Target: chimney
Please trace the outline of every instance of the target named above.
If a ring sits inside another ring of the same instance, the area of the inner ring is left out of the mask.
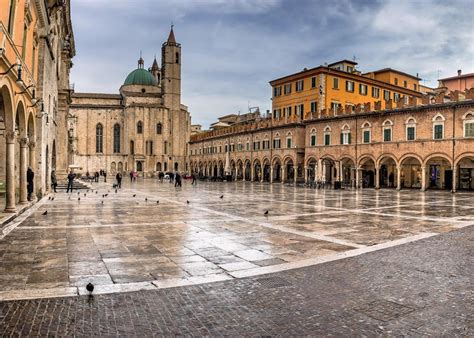
[[[461,76],[462,72],[462,71],[460,68],[457,72],[458,76]]]

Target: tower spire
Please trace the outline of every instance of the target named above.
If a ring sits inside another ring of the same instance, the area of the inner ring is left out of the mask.
[[[170,43],[176,44],[176,40],[174,34],[173,27],[174,29],[174,25],[172,22],[171,27],[169,35],[167,42]]]
[[[143,69],[144,67],[144,59],[142,57],[142,51],[140,51],[140,57],[138,61],[138,67],[139,69]]]

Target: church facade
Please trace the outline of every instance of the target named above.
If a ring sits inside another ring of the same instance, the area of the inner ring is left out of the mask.
[[[139,175],[149,177],[159,171],[188,171],[187,157],[191,126],[191,119],[187,107],[181,103],[181,45],[177,43],[172,28],[168,38],[162,46],[161,69],[155,57],[152,67],[145,69],[144,60],[140,57],[137,68],[128,75],[117,94],[73,93],[68,118],[68,162],[70,167],[78,167],[83,173],[104,170],[110,175],[120,172],[137,171]]]

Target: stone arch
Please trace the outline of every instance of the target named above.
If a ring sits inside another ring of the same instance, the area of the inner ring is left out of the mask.
[[[321,156],[320,155],[320,159],[324,161],[325,160],[330,160],[334,162],[336,161],[336,158],[332,155],[327,153],[325,154]]]
[[[280,157],[280,156],[275,155],[275,157],[274,155],[271,161],[273,166],[277,162],[281,163],[279,164],[283,163],[281,158]]]
[[[457,166],[459,163],[461,161],[466,158],[470,157],[474,158],[474,152],[464,152],[456,157],[454,164]]]
[[[26,137],[27,135],[27,113],[25,107],[26,107],[24,102],[23,99],[20,99],[17,105],[15,116],[15,129],[19,129],[18,130],[20,137]]]
[[[399,161],[400,171],[400,181],[399,185],[403,188],[416,188],[420,189],[422,186],[422,171],[421,167],[423,162],[421,158],[417,154],[411,153],[407,153],[402,156]]]
[[[2,77],[7,81],[0,81],[0,112],[4,118],[4,122],[6,131],[13,131],[14,127],[14,119],[15,115],[14,113],[13,92],[12,87],[9,80],[5,77]]]
[[[29,111],[28,115],[27,116],[27,137],[33,142],[35,141],[36,133],[35,119],[35,115],[33,111]]]
[[[262,176],[262,165],[260,159],[256,158],[253,162],[252,164],[253,170],[253,180],[256,181],[260,181]]]
[[[453,166],[452,159],[447,154],[443,153],[432,153],[426,157],[422,163],[422,165],[426,166],[431,159],[438,157],[442,158],[448,161],[452,167],[452,164]]]
[[[308,166],[310,162],[317,162],[317,160],[315,156],[309,156],[306,160],[306,165]]]
[[[397,187],[398,183],[397,169],[399,166],[398,160],[394,154],[386,153],[381,155],[377,158],[376,167],[379,172],[378,175],[378,187],[387,188],[392,188]]]
[[[438,112],[432,119],[432,122],[442,122],[440,121],[444,122],[446,120],[443,114],[442,114]]]
[[[420,166],[423,162],[423,160],[417,154],[413,153],[407,153],[403,155],[402,155],[399,160],[398,164],[401,165],[402,165],[404,161],[408,158],[415,158],[420,164]]]
[[[380,167],[380,165],[384,164],[382,163],[384,159],[392,159],[396,164],[398,167],[399,163],[397,158],[394,154],[390,153],[384,153],[377,158],[376,162],[375,162],[377,167]]]
[[[291,155],[287,155],[285,156],[284,157],[282,163],[286,165],[289,161],[293,162],[294,163],[295,161]]]
[[[374,156],[370,154],[364,154],[360,156],[358,160],[358,166],[360,166],[368,160],[372,160],[375,167],[376,160]]]
[[[251,161],[249,159],[245,159],[244,164],[244,178],[246,181],[250,181],[251,179]]]

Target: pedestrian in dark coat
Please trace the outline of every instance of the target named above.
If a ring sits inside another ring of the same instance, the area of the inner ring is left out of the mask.
[[[52,170],[51,175],[51,185],[53,189],[53,190],[56,194],[57,191],[56,189],[57,187],[57,179],[55,171],[56,170]]]
[[[118,188],[121,188],[122,179],[122,175],[119,171],[116,175],[116,177]]]
[[[76,176],[73,172],[72,170],[71,170],[67,177],[68,182],[67,191],[68,194],[69,190],[70,190],[72,194],[73,188],[73,182]]]
[[[31,201],[31,195],[33,194],[34,186],[34,173],[30,166],[27,171],[27,189],[28,195],[27,197],[28,201]]]

